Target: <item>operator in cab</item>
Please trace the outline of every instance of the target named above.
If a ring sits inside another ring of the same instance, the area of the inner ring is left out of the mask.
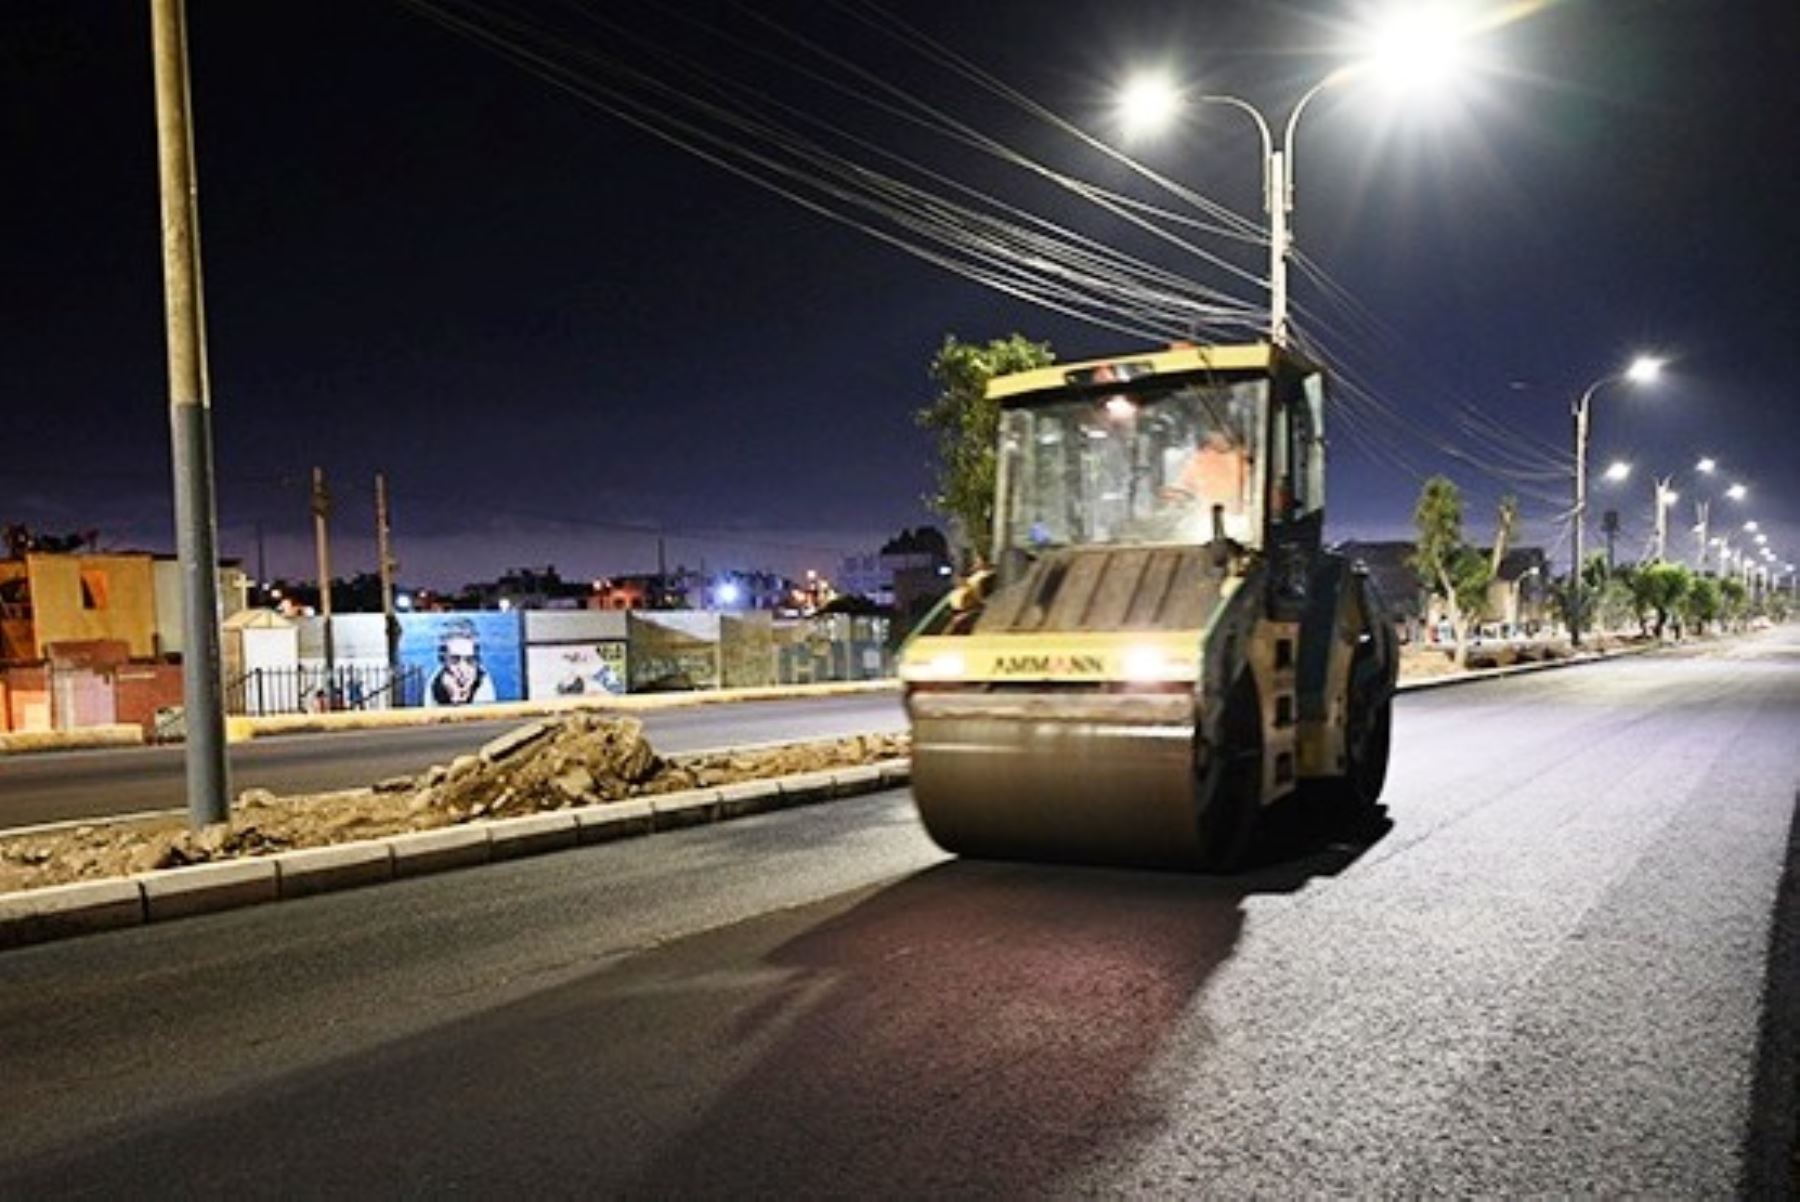
[[[1242,519],[1249,469],[1248,456],[1224,426],[1211,426],[1206,430],[1199,445],[1188,454],[1171,480],[1160,490],[1159,499],[1167,506],[1193,506],[1209,522],[1216,507],[1220,512],[1227,532],[1238,529]]]

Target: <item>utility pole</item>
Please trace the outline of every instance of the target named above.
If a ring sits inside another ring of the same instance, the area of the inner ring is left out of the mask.
[[[330,505],[322,467],[315,466],[312,475],[311,507],[314,523],[320,605],[320,613],[323,619],[323,647],[326,682],[326,709],[336,709],[335,652],[332,615],[331,570],[327,521]]]
[[[387,659],[390,675],[398,665],[398,624],[394,609],[394,572],[398,565],[392,556],[390,540],[391,530],[385,474],[377,471],[375,478],[378,564]]]
[[[195,828],[229,820],[229,775],[225,736],[217,536],[198,219],[197,186],[188,77],[185,12],[182,0],[151,0],[154,78],[165,293],[165,313],[178,563],[183,588],[185,761],[189,824]]]
[[[1704,575],[1707,567],[1708,558],[1709,536],[1710,501],[1697,499],[1695,503],[1696,521],[1695,528],[1697,554],[1696,563],[1697,571]]]
[[[1571,646],[1581,646],[1581,625],[1586,605],[1583,569],[1585,512],[1587,501],[1587,478],[1586,467],[1589,421],[1589,407],[1593,393],[1601,386],[1599,381],[1584,394],[1574,409],[1576,454],[1575,465],[1575,496],[1572,539],[1573,557],[1570,585],[1569,627]]]
[[[1671,489],[1672,477],[1654,478],[1655,529],[1654,558],[1656,562],[1667,562],[1667,520],[1669,507],[1678,499]]]

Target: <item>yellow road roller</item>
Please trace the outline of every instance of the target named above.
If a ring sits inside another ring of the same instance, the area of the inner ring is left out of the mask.
[[[1325,373],[1279,346],[1191,346],[997,376],[988,393],[1001,406],[992,562],[971,573],[907,640],[899,664],[913,736],[913,791],[923,823],[939,846],[966,856],[1230,871],[1242,864],[1265,808],[1300,790],[1322,805],[1374,808],[1386,779],[1398,654],[1393,629],[1364,570],[1323,549]]]

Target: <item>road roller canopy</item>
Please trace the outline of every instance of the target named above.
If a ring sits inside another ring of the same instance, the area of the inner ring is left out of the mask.
[[[1093,546],[1202,545],[1221,535],[1245,546],[1263,547],[1268,524],[1315,514],[1323,502],[1322,385],[1318,372],[1265,345],[1241,347],[1185,348],[1143,356],[1035,370],[993,380],[989,394],[1001,403],[995,543],[999,553]]]

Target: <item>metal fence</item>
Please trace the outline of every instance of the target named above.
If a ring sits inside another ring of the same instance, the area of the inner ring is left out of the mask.
[[[394,668],[383,665],[339,665],[329,675],[322,667],[298,666],[251,669],[226,683],[226,712],[238,715],[265,715],[384,709],[395,708],[405,703],[405,699],[421,695],[423,672],[417,666]]]

